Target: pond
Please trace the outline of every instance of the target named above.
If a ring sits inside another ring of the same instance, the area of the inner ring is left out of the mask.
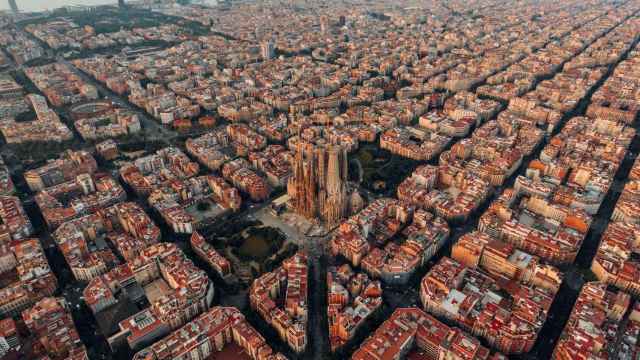
[[[245,260],[250,260],[261,261],[277,253],[284,243],[285,237],[278,229],[270,227],[252,227],[243,232],[242,238],[243,239],[237,251],[238,257]]]

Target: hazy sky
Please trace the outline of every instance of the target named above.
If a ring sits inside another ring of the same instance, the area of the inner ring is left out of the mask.
[[[19,9],[25,11],[38,11],[56,8],[67,5],[91,5],[112,4],[117,3],[117,0],[16,0]],[[0,9],[9,9],[8,0],[0,0]]]

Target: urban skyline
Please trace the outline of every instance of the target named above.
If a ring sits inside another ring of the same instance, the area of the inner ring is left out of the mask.
[[[15,0],[17,7],[21,11],[41,11],[52,10],[63,6],[88,5],[99,5],[116,4],[118,0],[53,0],[44,2],[37,0]],[[10,3],[0,2],[0,10],[11,10]],[[14,0],[6,0],[10,2]]]
[[[13,11],[0,11],[0,355],[1,359],[99,360],[233,359],[238,360],[514,360],[637,359],[640,352],[640,0],[526,0],[515,2],[496,0],[282,0],[201,2],[140,0],[108,5],[85,4],[51,12]]]

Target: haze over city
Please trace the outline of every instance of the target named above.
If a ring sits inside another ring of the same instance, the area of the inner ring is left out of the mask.
[[[93,5],[116,4],[118,1],[108,0],[16,0],[18,7],[23,11],[43,11],[55,9],[63,6],[76,5],[82,5],[89,6]],[[0,10],[9,10],[10,8],[6,0],[0,3]]]
[[[0,11],[0,359],[101,360],[231,359],[236,360],[639,360],[640,354],[640,0],[220,0],[148,0],[99,2],[6,0]]]

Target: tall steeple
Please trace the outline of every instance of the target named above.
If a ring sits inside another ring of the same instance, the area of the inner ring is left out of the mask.
[[[313,219],[318,218],[324,222],[332,225],[336,224],[346,215],[348,200],[346,181],[347,177],[347,152],[343,146],[326,144],[313,144],[302,141],[296,146],[296,154],[294,158],[293,173],[288,184],[288,193],[291,198],[290,203],[297,214]]]
[[[19,11],[17,4],[15,0],[9,0],[9,4],[10,8],[11,9],[13,13],[18,13]]]

